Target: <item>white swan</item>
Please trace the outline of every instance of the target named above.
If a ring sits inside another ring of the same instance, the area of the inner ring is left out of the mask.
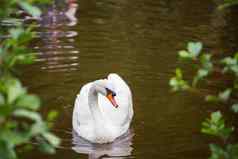
[[[74,131],[80,136],[94,143],[109,143],[114,141],[118,137],[124,134],[128,129],[130,125],[133,115],[132,99],[132,95],[129,87],[119,75],[113,73],[108,75],[107,79],[102,79],[86,84],[81,88],[80,92],[77,96],[74,107],[73,114],[72,122]]]

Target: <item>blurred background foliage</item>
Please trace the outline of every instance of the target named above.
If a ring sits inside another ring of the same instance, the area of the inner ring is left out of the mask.
[[[41,105],[41,101],[37,95],[31,94],[27,91],[27,88],[23,86],[17,75],[19,65],[23,65],[34,63],[35,56],[32,54],[32,50],[29,48],[29,44],[34,36],[33,28],[29,25],[24,25],[20,18],[22,14],[35,18],[39,18],[41,14],[41,10],[35,5],[41,3],[49,3],[48,0],[2,0],[0,7],[0,19],[1,23],[9,23],[8,27],[5,29],[1,29],[0,34],[1,39],[0,40],[0,159],[16,159],[18,155],[17,154],[23,150],[30,150],[37,146],[41,151],[49,153],[55,153],[55,149],[60,143],[60,139],[49,131],[52,126],[52,122],[57,115],[57,112],[52,110],[45,121],[43,119],[39,111]]]
[[[205,95],[204,100],[212,103],[215,105],[224,105],[225,109],[229,110],[235,114],[238,113],[238,103],[237,99],[238,87],[238,52],[236,52],[231,56],[226,56],[222,58],[217,63],[217,59],[213,58],[211,53],[208,53],[202,50],[203,46],[201,42],[188,42],[186,49],[182,50],[178,52],[178,57],[181,61],[190,63],[194,69],[194,75],[191,80],[187,80],[184,76],[184,70],[180,68],[176,68],[174,77],[170,78],[169,84],[173,92],[181,91],[185,91],[190,92],[199,91],[199,87],[209,86],[209,78],[218,76],[223,77],[220,79],[229,79],[230,83],[216,94],[209,94]],[[221,111],[217,109],[217,111],[211,113],[210,116],[203,121],[201,125],[201,133],[212,136],[217,138],[217,143],[210,143],[209,147],[211,152],[209,159],[238,159],[238,143],[233,141],[232,139],[235,135],[235,129],[238,129],[234,126],[226,126],[233,121],[226,121],[225,123],[225,118]],[[222,5],[219,6],[218,9],[225,9],[228,7],[234,7],[238,4],[238,0],[224,0]]]
[[[224,0],[222,5],[219,6],[220,10],[221,9],[228,7],[233,6],[238,4],[238,0]]]
[[[179,60],[190,63],[194,69],[194,75],[192,80],[186,80],[184,76],[183,69],[177,68],[175,72],[175,76],[171,78],[169,84],[173,91],[186,91],[190,92],[199,91],[199,87],[205,87],[209,86],[208,79],[218,75],[224,77],[223,79],[229,78],[232,81],[231,86],[227,86],[216,94],[207,94],[204,98],[205,101],[213,103],[216,105],[223,105],[234,113],[238,113],[238,102],[236,98],[236,95],[238,91],[238,52],[232,57],[227,56],[223,58],[218,62],[213,57],[212,59],[212,54],[207,53],[202,50],[202,43],[198,42],[190,42],[187,44],[187,48],[178,52],[178,56]],[[211,153],[210,159],[238,159],[238,143],[231,143],[230,140],[234,134],[235,126],[227,126],[223,115],[219,109],[218,111],[212,112],[209,118],[205,119],[202,123],[201,132],[208,135],[213,136],[217,138],[219,144],[212,143],[209,145]],[[232,123],[230,120],[228,123]]]

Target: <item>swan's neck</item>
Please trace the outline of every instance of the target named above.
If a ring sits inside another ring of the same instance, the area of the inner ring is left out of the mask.
[[[95,88],[93,84],[92,86],[89,90],[88,99],[90,110],[94,119],[95,126],[96,125],[101,125],[99,126],[103,125],[104,121],[103,116],[101,112],[100,108],[98,104],[98,93]]]

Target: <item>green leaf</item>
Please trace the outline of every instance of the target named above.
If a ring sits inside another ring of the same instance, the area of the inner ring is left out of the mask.
[[[16,105],[21,107],[24,108],[25,108],[33,110],[38,110],[38,109],[40,106],[40,100],[37,96],[33,95],[24,95],[22,96],[17,100]]]
[[[238,5],[238,0],[224,0],[223,3],[224,4],[219,5],[218,9],[220,9],[221,10],[226,8],[229,7],[233,6]]]
[[[236,52],[234,56],[233,56],[235,60],[238,60],[238,52]],[[237,0],[237,1],[238,1],[238,0]]]
[[[178,83],[175,77],[174,77],[170,79],[169,84],[171,87],[174,87],[178,85],[177,83]]]
[[[222,64],[227,65],[236,65],[237,63],[238,62],[234,59],[230,57],[227,57],[221,60],[221,62]]]
[[[30,119],[37,122],[42,122],[41,116],[36,112],[23,109],[18,109],[14,111],[13,114],[14,116],[18,117],[22,117]]]
[[[59,113],[57,113],[59,112],[55,110],[52,110],[48,113],[47,117],[47,121],[50,122],[51,122],[56,119]]]
[[[225,139],[227,139],[231,134],[234,130],[234,127],[231,127],[227,128],[223,128],[220,133],[220,137],[221,136]]]
[[[57,147],[60,143],[60,139],[53,134],[49,132],[46,132],[42,134],[43,136],[52,146]]]
[[[0,153],[1,159],[15,159],[17,158],[16,153],[14,149],[11,144],[6,141],[0,140]]]
[[[191,55],[192,54],[184,50],[180,51],[179,50],[179,54],[178,52],[180,58],[183,59],[188,59],[189,60],[193,58],[193,56]]]
[[[11,114],[13,110],[13,109],[10,105],[4,104],[5,105],[1,105],[0,108],[0,117],[5,117],[11,115]]]
[[[207,95],[205,99],[206,101],[211,102],[226,102],[229,98],[232,92],[232,89],[228,88],[224,91],[219,93],[218,96],[211,95]]]
[[[22,8],[23,9],[28,12],[28,13],[34,17],[38,17],[42,14],[41,13],[40,9],[30,4],[25,1],[19,1],[19,4]]]
[[[24,32],[23,28],[12,28],[14,29],[10,29],[10,31],[9,31],[12,38],[14,39],[18,39],[21,35],[21,34],[25,33]]]
[[[182,79],[183,77],[181,69],[177,68],[175,72],[175,77],[172,77],[169,82],[169,84],[172,88],[173,91],[186,90],[190,88],[187,82],[188,81],[186,81]]]
[[[208,71],[208,70],[203,69],[199,69],[197,74],[197,78],[201,79],[207,76],[209,72]]]
[[[187,48],[189,52],[194,56],[192,57],[197,57],[199,54],[202,48],[202,43],[200,42],[189,42]]]
[[[54,124],[53,121],[57,118],[58,114],[58,111],[54,110],[52,110],[48,113],[47,118],[47,126],[50,128],[52,128]]]
[[[176,74],[176,78],[178,79],[182,79],[183,77],[182,70],[180,68],[176,68],[175,72]]]
[[[213,112],[211,115],[211,120],[213,123],[217,123],[222,119],[222,115],[220,111],[216,111],[218,112]]]
[[[7,95],[7,100],[9,104],[10,102],[10,104],[14,102],[17,98],[26,93],[26,91],[22,86],[19,80],[17,79],[9,79],[6,81]]]
[[[218,102],[219,100],[217,96],[211,95],[207,95],[205,98],[206,101],[209,102]]]
[[[28,134],[29,133],[15,131],[11,129],[5,129],[3,130],[2,130],[0,134],[0,138],[5,140],[12,144],[12,145],[16,146],[24,143],[29,141],[30,137]]]
[[[17,45],[17,46],[25,44],[31,40],[33,36],[33,33],[29,30],[31,29],[25,29],[21,27],[16,28],[10,29],[10,31],[9,32],[12,39],[10,39],[6,42],[9,42],[6,44],[10,45],[9,44],[13,46]],[[19,49],[18,46],[17,48],[13,48],[15,49]]]
[[[233,72],[237,77],[238,75],[238,65],[234,65],[236,66],[231,66],[230,68],[231,72]]]
[[[234,129],[233,127],[226,127],[225,124],[222,114],[221,115],[220,111],[215,112],[211,113],[210,119],[206,119],[203,123],[202,121],[202,127],[201,131],[202,133],[210,135],[217,136],[225,140],[230,136]]]
[[[35,55],[33,54],[24,54],[22,55],[17,55],[16,58],[18,64],[32,64],[33,63],[35,59]]]
[[[229,144],[226,146],[226,150],[229,155],[230,158],[233,159],[238,159],[238,144]]]
[[[208,76],[209,72],[208,70],[203,69],[199,69],[196,75],[193,80],[192,85],[194,87],[196,87],[197,83],[205,77]]]
[[[202,67],[203,69],[209,71],[207,72],[211,72],[213,67],[213,63],[211,61],[211,56],[212,58],[211,54],[203,54],[202,56],[201,54],[200,61],[202,65]]]
[[[220,93],[219,93],[218,97],[220,101],[224,102],[228,100],[232,92],[232,89],[228,88],[226,90]]]
[[[5,99],[3,95],[1,93],[0,96],[0,106],[4,105],[5,103]]]
[[[48,131],[48,130],[45,123],[41,121],[38,122],[32,125],[29,131],[32,136],[36,136],[43,133]]]
[[[209,146],[211,153],[211,157],[210,155],[209,159],[220,159],[224,158],[225,152],[221,147],[215,144],[210,144]]]
[[[222,71],[224,73],[228,73],[226,72],[234,73],[237,77],[238,75],[238,63],[236,58],[227,57],[222,60],[221,61],[222,64],[225,65]]]
[[[42,143],[41,141],[39,147],[40,151],[45,152],[43,153],[54,154],[55,152],[55,148],[51,145],[46,142],[43,141]]]
[[[237,104],[233,104],[231,108],[234,113],[238,113],[238,104],[236,103]]]

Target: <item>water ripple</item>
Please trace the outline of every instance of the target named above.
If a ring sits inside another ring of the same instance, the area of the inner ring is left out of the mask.
[[[52,26],[47,30],[40,28],[36,35],[36,37],[38,41],[37,42],[33,47],[37,56],[36,63],[37,61],[37,66],[43,71],[55,73],[60,72],[70,72],[78,70],[79,66],[79,54],[80,52],[78,48],[76,47],[74,41],[76,40],[73,38],[77,37],[78,33],[70,28],[71,27],[58,27],[58,26],[52,29]]]

